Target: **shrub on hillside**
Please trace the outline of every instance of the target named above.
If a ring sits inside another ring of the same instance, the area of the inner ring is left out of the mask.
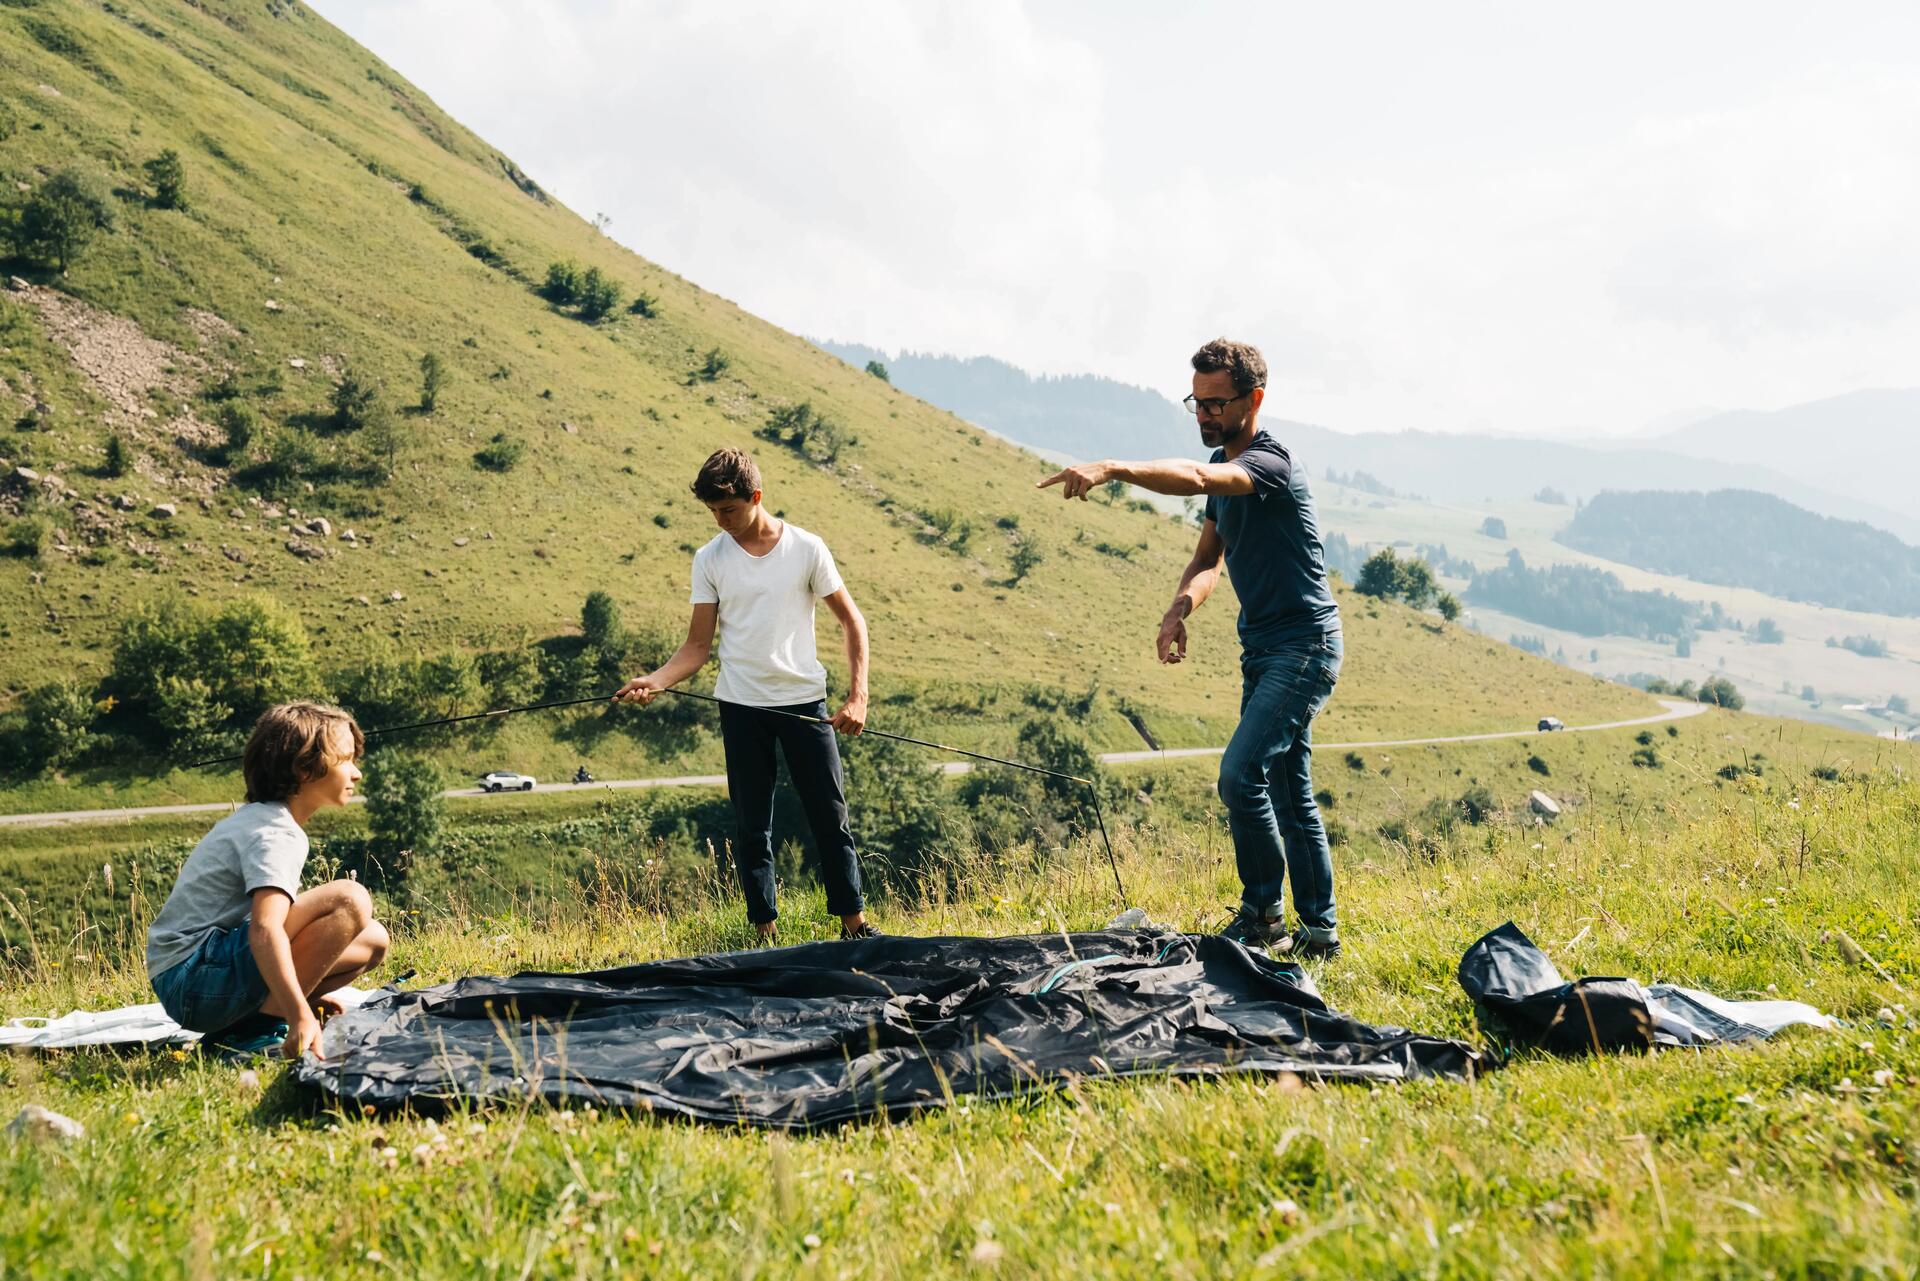
[[[578,300],[584,276],[578,264],[569,260],[550,262],[540,293],[549,300],[561,306],[571,305]]]
[[[635,315],[645,319],[656,318],[658,302],[657,297],[642,291],[637,293],[628,308],[629,314]]]
[[[1784,633],[1775,619],[1763,617],[1757,620],[1751,631],[1751,637],[1754,642],[1760,644],[1775,645],[1782,644],[1785,639]]]
[[[349,368],[330,394],[334,427],[346,431],[357,431],[371,424],[382,411],[381,390],[377,382],[356,368]]]
[[[87,690],[75,682],[58,681],[41,685],[29,691],[22,701],[23,721],[17,745],[27,771],[33,773],[56,771],[80,759],[90,745],[91,730],[98,711]]]
[[[1437,598],[1436,606],[1443,619],[1449,622],[1456,622],[1462,612],[1462,607],[1457,597],[1450,592],[1442,591]]]
[[[577,296],[580,318],[590,322],[598,321],[609,314],[617,307],[620,300],[620,292],[618,284],[595,267],[587,270],[581,279]]]
[[[4,549],[7,555],[35,560],[42,559],[53,547],[53,524],[46,516],[31,514],[12,521],[6,528],[4,539]]]
[[[171,598],[138,607],[122,625],[114,645],[105,691],[119,700],[123,714],[149,737],[164,737],[168,701],[178,695],[170,680],[205,681],[210,700],[231,709],[226,723],[244,728],[271,704],[321,694],[321,683],[306,633],[296,615],[267,596],[251,596],[211,609]]]
[[[975,531],[973,523],[954,508],[944,506],[919,513],[932,532],[928,540],[957,554],[964,555],[969,549],[971,539]]]
[[[588,644],[602,649],[615,647],[624,643],[624,629],[618,605],[606,591],[596,589],[588,593],[583,603],[581,615],[582,633]]]
[[[494,708],[517,706],[535,701],[541,693],[542,679],[537,655],[531,648],[523,647],[484,652],[476,658],[476,670],[487,694],[488,706]]]
[[[1842,648],[1864,657],[1880,658],[1888,655],[1888,647],[1885,641],[1870,635],[1850,635],[1844,638],[1829,637],[1826,642],[1828,648]]]
[[[22,255],[53,264],[63,273],[90,241],[96,230],[112,230],[115,212],[105,183],[96,174],[70,167],[53,174],[36,189],[21,210],[15,228],[15,246]]]
[[[1096,828],[1088,786],[1060,778],[1005,768],[983,767],[964,776],[957,813],[965,816],[972,839],[987,851],[1002,851],[1030,842],[1045,846],[1063,845],[1077,833]],[[1118,805],[1122,791],[1101,768],[1083,733],[1064,713],[1024,721],[1012,757],[1066,775],[1091,779],[1110,815]]]
[[[500,473],[511,471],[518,464],[525,452],[524,443],[500,431],[494,435],[487,444],[473,454],[474,463],[483,469]]]
[[[132,466],[131,450],[124,436],[116,432],[108,436],[105,446],[101,475],[110,478],[117,478],[125,476]]]
[[[701,367],[695,371],[690,380],[713,382],[725,373],[730,366],[730,359],[716,346],[705,353]]]
[[[890,375],[886,365],[877,359],[870,359],[865,365],[865,372],[872,376],[877,378],[884,382],[890,382]]]
[[[238,734],[230,732],[233,709],[216,699],[212,685],[196,677],[183,675],[168,675],[155,682],[151,712],[152,719],[163,735],[168,754],[182,760],[210,753]]]
[[[1399,598],[1415,608],[1423,608],[1434,599],[1438,589],[1430,567],[1422,560],[1414,558],[1402,561],[1391,547],[1383,548],[1365,561],[1360,570],[1355,589],[1361,593],[1383,599]]]
[[[178,152],[170,148],[143,163],[142,167],[152,190],[150,202],[154,208],[174,210],[185,209],[187,204],[185,167]]]
[[[1730,710],[1741,710],[1744,706],[1744,697],[1731,680],[1723,676],[1715,675],[1700,683],[1696,697],[1699,702],[1711,704]]]
[[[827,466],[836,462],[842,450],[853,442],[838,422],[815,412],[809,401],[772,410],[766,422],[755,432],[758,437],[784,446],[817,465]]]
[[[1479,529],[1482,534],[1492,538],[1504,540],[1508,538],[1507,528],[1503,519],[1495,516],[1488,516],[1483,521]]]
[[[1537,754],[1532,754],[1527,761],[1527,766],[1533,772],[1542,776],[1550,776],[1551,770],[1547,761]]]

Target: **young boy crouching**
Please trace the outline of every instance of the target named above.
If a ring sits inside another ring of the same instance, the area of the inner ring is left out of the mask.
[[[302,893],[299,882],[311,846],[304,826],[319,808],[346,804],[362,774],[356,764],[365,744],[360,729],[347,712],[315,703],[299,702],[272,707],[259,718],[244,752],[246,803],[213,827],[187,858],[172,891],[148,932],[147,967],[152,985],[169,1017],[191,1030],[207,1033],[207,1043],[241,1051],[264,1052],[277,1042],[290,1060],[317,1046],[320,1027],[312,1002],[338,1013],[340,1003],[327,995],[381,963],[389,947],[388,933],[373,917],[370,894],[356,881],[336,880]]]

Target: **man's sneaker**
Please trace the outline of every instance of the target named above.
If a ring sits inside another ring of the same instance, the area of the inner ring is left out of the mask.
[[[1220,936],[1250,948],[1266,947],[1285,937],[1282,918],[1268,918],[1242,905],[1228,924],[1220,932]]]
[[[1313,938],[1305,927],[1296,929],[1277,950],[1288,959],[1303,961],[1313,961],[1331,959],[1338,956],[1342,950],[1340,939],[1322,940]]]
[[[870,923],[863,922],[860,926],[850,928],[843,926],[840,936],[841,941],[850,941],[885,937],[885,935]]]
[[[274,1053],[280,1049],[290,1032],[289,1026],[284,1020],[256,1012],[202,1038],[202,1048],[229,1060],[243,1060]]]

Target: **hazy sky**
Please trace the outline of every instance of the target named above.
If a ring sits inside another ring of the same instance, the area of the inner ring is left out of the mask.
[[[1920,4],[1372,4],[794,0],[318,0],[317,7],[583,213],[611,215],[611,234],[640,253],[796,332],[899,348],[995,355],[1035,371],[1100,373],[1184,395],[1190,350],[1221,331],[1259,343],[1273,368],[1272,410],[1337,427],[1617,434],[1690,408],[1774,407],[1858,388],[1920,384]]]

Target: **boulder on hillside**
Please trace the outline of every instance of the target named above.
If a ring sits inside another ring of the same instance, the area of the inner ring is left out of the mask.
[[[305,559],[312,560],[323,559],[327,554],[324,548],[305,542],[298,538],[289,538],[285,544],[285,549],[290,553]]]
[[[1530,792],[1529,803],[1531,811],[1549,823],[1561,817],[1562,810],[1560,804],[1547,794],[1538,790]]]
[[[173,519],[177,514],[177,507],[171,503],[161,503],[154,506],[149,513],[152,517],[162,519]]]
[[[129,512],[137,509],[138,501],[134,496],[126,494],[114,496],[113,505],[117,510]]]

